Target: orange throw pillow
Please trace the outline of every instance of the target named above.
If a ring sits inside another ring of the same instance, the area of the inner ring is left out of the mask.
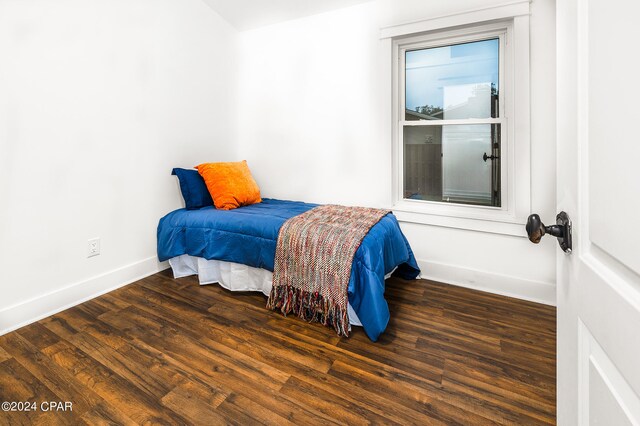
[[[210,163],[201,164],[195,167],[204,180],[208,190],[213,198],[215,207],[222,210],[229,210],[237,208],[241,206],[249,205],[261,202],[260,190],[249,169],[246,160],[240,162]]]

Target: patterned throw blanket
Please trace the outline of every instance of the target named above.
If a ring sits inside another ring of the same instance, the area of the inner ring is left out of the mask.
[[[325,205],[317,207],[286,221],[279,231],[276,249],[272,290],[267,303],[267,308],[272,309],[280,308],[283,314],[293,313],[310,322],[315,321],[334,327],[339,335],[347,336],[351,329],[348,317],[348,287],[354,255],[368,231],[390,211],[360,207],[347,207],[335,205]]]

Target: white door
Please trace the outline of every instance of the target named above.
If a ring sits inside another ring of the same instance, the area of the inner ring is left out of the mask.
[[[557,198],[558,210],[566,211],[573,221],[573,254],[567,255],[558,249],[558,425],[640,425],[640,3],[635,0],[557,0],[557,163],[558,177]],[[555,218],[541,218],[550,222]]]

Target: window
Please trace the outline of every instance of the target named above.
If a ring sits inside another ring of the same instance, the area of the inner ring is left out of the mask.
[[[523,234],[521,227],[530,211],[529,32],[528,2],[513,6],[493,8],[490,13],[502,14],[502,20],[491,20],[487,23],[474,23],[479,13],[485,18],[489,12],[474,12],[383,29],[383,38],[389,33],[393,54],[393,125],[394,129],[393,170],[393,210],[401,221],[420,223],[516,235]],[[454,23],[455,30],[446,28],[448,22]],[[424,31],[420,36],[414,33],[421,27]]]
[[[489,39],[427,47],[407,47],[402,49],[404,81],[404,118],[401,122],[403,151],[403,198],[408,199],[501,207],[501,195],[500,149],[503,114],[500,110],[500,54],[502,42],[500,35]]]

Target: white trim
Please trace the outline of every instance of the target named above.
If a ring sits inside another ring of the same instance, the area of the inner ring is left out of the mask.
[[[508,174],[511,178],[508,196],[513,196],[514,216],[524,221],[531,212],[531,139],[530,63],[530,19],[527,15],[513,18],[513,32],[510,50],[511,55],[507,57],[512,63],[514,78],[509,81],[506,103],[511,105],[512,116],[508,127],[509,137],[513,143],[509,145],[514,148],[509,155]]]
[[[517,219],[506,215],[488,214],[483,210],[499,209],[495,207],[481,206],[469,206],[451,203],[451,208],[446,210],[436,209],[429,211],[425,208],[425,204],[448,204],[431,201],[416,201],[408,199],[387,208],[393,211],[400,222],[421,224],[459,229],[463,229],[522,237],[527,237],[525,230],[525,220]],[[411,205],[413,203],[420,203],[420,207],[416,208]],[[461,213],[460,208],[467,210]]]
[[[157,257],[154,256],[74,284],[8,307],[0,310],[0,335],[2,335],[72,307],[168,268],[168,264],[164,262],[158,262]]]
[[[454,119],[432,120],[401,120],[399,124],[402,126],[434,126],[457,125],[464,125],[487,124],[499,124],[503,125],[506,124],[506,119],[502,118],[469,119]]]
[[[632,306],[636,311],[640,312],[640,276],[623,264],[617,259],[596,245],[592,245],[587,253],[581,253],[579,258],[585,268],[587,268],[601,280],[607,283],[612,289],[618,293],[620,297]]]
[[[519,277],[494,273],[481,270],[443,263],[423,260],[417,260],[422,272],[421,278],[444,283],[486,292],[554,306],[556,305],[556,288],[555,283],[523,279]]]
[[[588,2],[579,0],[576,4],[576,33],[576,71],[577,75],[576,88],[576,113],[575,117],[577,122],[576,135],[578,143],[577,150],[578,159],[577,166],[578,179],[577,184],[577,214],[580,222],[575,225],[579,227],[579,237],[575,239],[579,245],[579,251],[580,255],[590,253],[591,249],[589,210],[589,94],[589,21]]]
[[[523,224],[502,222],[488,220],[454,217],[446,215],[434,215],[429,214],[392,210],[400,223],[411,223],[442,227],[505,235],[526,238],[525,228]]]
[[[594,370],[600,377],[630,424],[635,425],[640,425],[640,399],[610,358],[581,319],[578,317],[578,336],[579,340],[578,351],[578,367],[579,373],[578,378],[579,382],[578,389],[578,424],[583,425],[590,424],[590,365],[594,366]]]
[[[589,358],[591,342],[595,340],[583,322],[578,318],[577,330],[578,340],[577,352],[578,370],[578,387],[577,392],[578,398],[577,402],[578,408],[577,413],[578,425],[587,425],[589,416],[588,411],[588,393],[590,384],[589,381],[590,377],[589,372]]]
[[[411,222],[517,236],[524,236],[524,231],[513,224],[524,225],[531,208],[530,93],[529,2],[510,3],[521,8],[526,7],[527,12],[509,16],[501,21],[494,17],[488,22],[455,29],[419,36],[392,39],[392,86],[392,127],[393,131],[392,162],[392,210],[406,212],[400,220]],[[464,121],[483,123],[500,123],[502,134],[501,155],[503,159],[501,170],[501,207],[480,206],[403,199],[402,129],[404,124],[411,126],[429,126],[447,124],[444,120],[422,121],[401,121],[401,106],[404,102],[403,84],[404,72],[403,50],[448,44],[454,41],[481,39],[488,36],[501,38],[501,83],[500,118]]]
[[[399,37],[414,34],[472,24],[494,20],[513,18],[517,16],[529,15],[529,0],[524,0],[493,6],[445,15],[424,20],[419,20],[401,24],[389,26],[381,28],[380,39]]]

